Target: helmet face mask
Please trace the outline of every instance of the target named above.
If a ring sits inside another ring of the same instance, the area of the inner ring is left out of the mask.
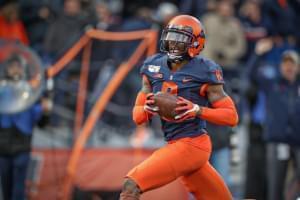
[[[171,20],[168,25],[164,29],[161,37],[161,41],[160,50],[168,55],[168,60],[176,63],[184,61],[182,60],[187,60],[194,57],[199,54],[202,49],[204,48],[205,36],[203,28],[199,20],[191,16],[187,15],[179,15]]]
[[[168,28],[163,31],[161,39],[161,45],[160,50],[168,54],[168,57],[171,62],[180,62],[187,58],[188,58],[188,48],[191,46],[193,37],[192,33],[190,32],[179,31],[178,29],[168,27]]]

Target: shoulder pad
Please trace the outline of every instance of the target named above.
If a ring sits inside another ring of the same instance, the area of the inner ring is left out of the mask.
[[[162,56],[164,55],[160,54],[155,54],[155,55],[148,57],[144,62],[140,69],[140,74],[144,74],[148,72],[149,70],[149,65],[151,69],[152,67],[154,71],[152,72],[155,72],[155,70],[158,70],[154,67],[156,66],[160,66]]]
[[[222,69],[218,64],[213,61],[209,59],[204,57],[203,57],[198,58],[203,60],[202,61],[206,67],[207,71],[207,73],[208,83],[215,84],[224,84],[223,74]]]
[[[222,68],[218,65],[211,65],[213,66],[209,66],[208,74],[209,80],[210,83],[215,84],[224,84],[223,73]]]

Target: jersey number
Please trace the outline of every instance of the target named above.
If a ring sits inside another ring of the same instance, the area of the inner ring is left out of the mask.
[[[169,81],[164,81],[162,85],[162,89],[161,90],[162,92],[166,92],[176,95],[178,94],[178,85],[176,83]]]

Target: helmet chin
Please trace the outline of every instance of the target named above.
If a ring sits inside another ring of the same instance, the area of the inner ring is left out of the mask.
[[[187,55],[189,54],[177,55],[176,55],[169,53],[167,53],[168,59],[169,62],[174,63],[180,63],[186,60],[188,60],[191,58]]]

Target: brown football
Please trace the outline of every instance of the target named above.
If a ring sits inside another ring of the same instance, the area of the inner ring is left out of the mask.
[[[175,110],[177,101],[177,96],[172,94],[168,93],[159,92],[154,95],[154,103],[159,109],[158,114],[161,116],[170,120],[174,120],[174,118],[176,115],[177,114]]]

